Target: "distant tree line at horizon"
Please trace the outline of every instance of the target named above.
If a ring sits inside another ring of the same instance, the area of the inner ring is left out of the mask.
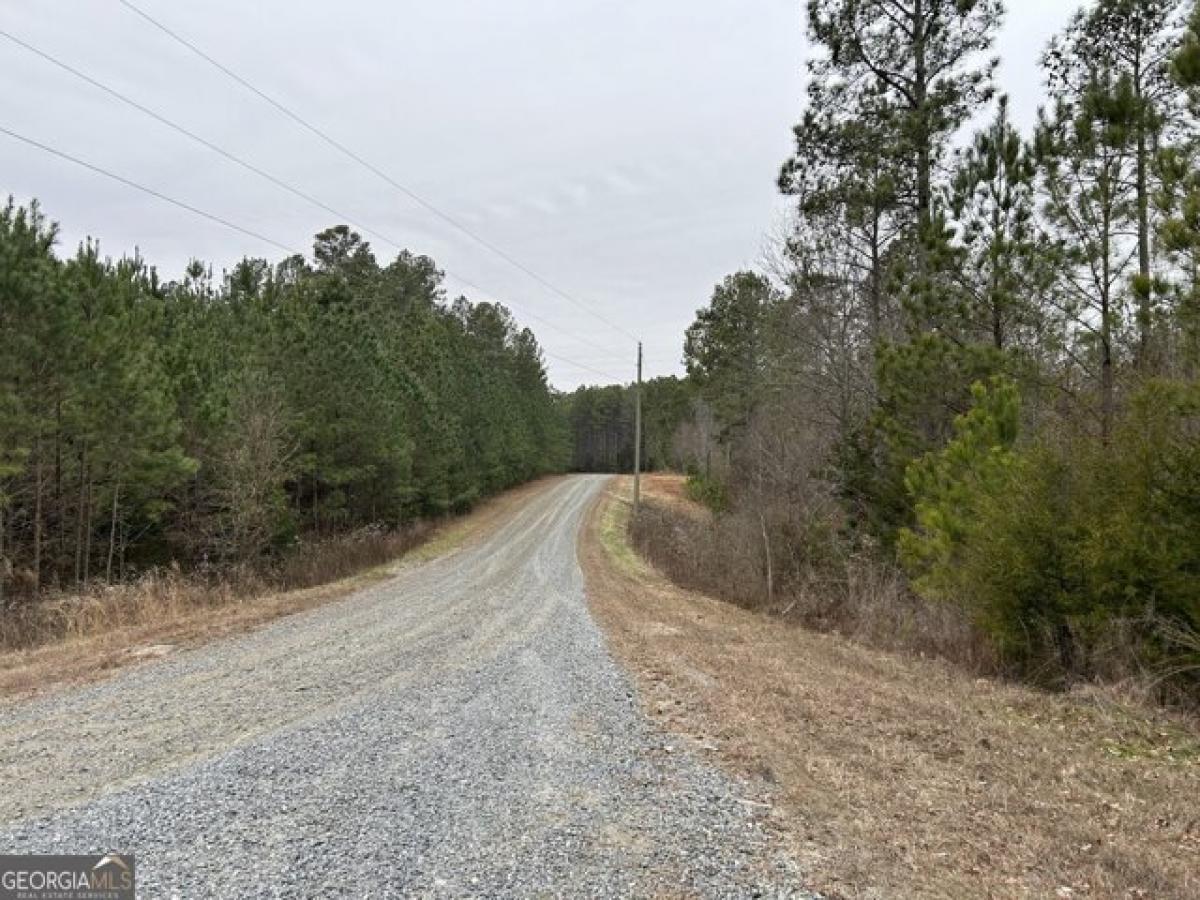
[[[572,436],[572,466],[573,471],[627,473],[634,469],[635,386],[628,385],[583,386],[560,397],[560,403]],[[684,430],[695,415],[693,390],[685,379],[671,376],[647,380],[642,386],[643,430],[642,441],[642,465],[644,471],[667,470],[682,470],[690,459]]]
[[[163,562],[233,564],[260,559],[290,547],[303,535],[326,535],[369,525],[387,527],[467,509],[479,498],[570,463],[569,436],[547,379],[538,343],[500,304],[447,299],[434,261],[404,251],[382,266],[360,236],[342,225],[316,235],[312,258],[245,259],[218,279],[197,260],[181,280],[164,282],[140,257],[106,258],[90,240],[67,260],[55,256],[56,229],[35,205],[19,208],[10,200],[0,217],[0,587],[62,587],[122,577]]]

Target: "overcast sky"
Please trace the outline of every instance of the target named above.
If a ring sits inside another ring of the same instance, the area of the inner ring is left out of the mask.
[[[586,306],[644,338],[647,376],[680,372],[682,332],[724,274],[757,264],[782,209],[774,183],[800,109],[805,48],[800,0],[361,0],[349,4],[215,0],[198,3],[134,0],[137,5]],[[350,224],[379,232],[487,290],[485,295],[448,277],[449,292],[505,301],[545,346],[552,382],[561,388],[610,379],[563,361],[572,360],[617,379],[631,378],[634,346],[629,338],[482,248],[373,175],[352,163],[113,0],[0,0],[0,27],[348,215]],[[311,235],[333,222],[330,214],[269,184],[0,37],[1,126],[113,171],[301,251],[309,248]],[[177,278],[191,256],[209,260],[218,271],[245,255],[279,259],[284,251],[209,222],[0,135],[0,188],[23,202],[35,196],[62,227],[62,253],[90,234],[113,256],[138,247],[166,278]],[[1077,5],[1065,0],[1013,0],[999,43],[1002,88],[1010,94],[1018,123],[1031,124],[1041,93],[1036,57]],[[394,246],[369,237],[381,262],[395,254]]]

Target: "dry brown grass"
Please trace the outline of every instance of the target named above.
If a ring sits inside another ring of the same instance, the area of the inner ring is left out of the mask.
[[[833,897],[1107,897],[1184,898],[1200,896],[1200,735],[1193,721],[1127,703],[1096,689],[1058,696],[975,676],[944,662],[873,649],[838,636],[812,632],[675,586],[632,552],[626,538],[627,505],[610,493],[593,512],[581,553],[593,610],[609,634],[612,647],[639,678],[646,707],[669,727],[700,739],[723,763],[775,783],[773,819],[806,865],[813,885]]]
[[[678,585],[707,593],[737,605],[786,618],[820,631],[834,632],[880,649],[899,650],[947,659],[983,674],[997,674],[1001,668],[986,638],[957,606],[924,600],[908,589],[900,573],[870,558],[842,557],[775,559],[776,587],[772,597],[767,596],[760,526],[752,514],[713,515],[686,495],[683,476],[663,474],[644,480],[644,508],[631,533],[637,551]]]
[[[154,570],[129,583],[95,583],[80,591],[49,593],[12,606],[0,616],[0,651],[30,649],[55,642],[92,636],[125,628],[179,619],[196,610],[217,609],[255,601],[266,595],[321,586],[393,561],[428,539],[435,527],[428,523],[416,523],[401,531],[390,532],[368,529],[312,542],[296,549],[271,566],[183,574],[176,567]]]
[[[696,519],[708,520],[712,514],[702,505],[689,498],[686,488],[686,477],[675,473],[659,473],[643,474],[641,481],[641,489],[644,497]]]
[[[401,532],[362,531],[309,544],[269,569],[225,572],[208,576],[169,569],[151,573],[131,583],[93,586],[86,591],[48,595],[0,615],[0,696],[25,695],[68,683],[77,683],[100,677],[117,668],[159,657],[176,649],[247,630],[268,621],[328,602],[393,574],[397,563],[426,560],[449,552],[491,530],[514,508],[555,481],[546,477],[491,499],[469,514],[440,524],[418,523]]]

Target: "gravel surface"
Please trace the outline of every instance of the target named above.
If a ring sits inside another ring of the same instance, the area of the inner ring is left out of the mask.
[[[574,545],[584,510],[605,480],[579,475],[538,494],[486,540],[332,604],[289,617],[249,634],[174,655],[90,686],[0,708],[0,852],[133,852],[141,897],[645,896],[806,897],[795,869],[761,826],[761,787],[713,771],[677,739],[655,729],[641,714],[629,678],[616,666],[587,610]]]

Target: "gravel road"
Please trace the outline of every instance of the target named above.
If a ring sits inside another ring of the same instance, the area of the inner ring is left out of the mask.
[[[334,603],[119,674],[107,682],[0,707],[0,852],[132,852],[137,856],[139,897],[809,896],[798,887],[798,874],[762,828],[756,788],[717,772],[674,738],[655,729],[640,713],[631,680],[616,666],[587,610],[574,546],[584,512],[605,478],[578,475],[538,493],[486,539]]]

